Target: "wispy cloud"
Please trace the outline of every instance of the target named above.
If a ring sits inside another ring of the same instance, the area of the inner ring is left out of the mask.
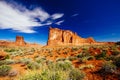
[[[47,12],[41,8],[40,7],[38,8],[39,7],[32,9],[34,10],[30,10],[26,8],[23,6],[19,6],[16,2],[16,4],[10,4],[9,2],[9,4],[3,1],[0,1],[0,29],[10,29],[21,32],[26,33],[32,33],[37,32],[33,30],[34,27],[38,27],[42,26],[49,25],[53,24],[54,20],[55,20],[59,18],[63,17],[64,14],[62,13],[56,13],[52,15],[51,15]],[[36,18],[40,20],[38,22],[36,19]],[[52,20],[53,21],[48,21],[48,19]],[[17,7],[15,7],[16,5],[17,4]]]
[[[63,24],[64,20],[62,20],[57,22],[54,24],[61,25],[62,22]]]
[[[56,13],[52,15],[51,18],[53,19],[57,19],[63,17],[64,14],[58,13]]]
[[[70,17],[74,17],[80,15],[78,14],[74,14]]]

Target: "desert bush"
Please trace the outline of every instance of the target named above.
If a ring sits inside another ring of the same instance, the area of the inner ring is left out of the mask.
[[[32,72],[34,71],[30,72],[27,74],[22,76],[17,80],[47,80],[46,75],[45,77],[41,77],[41,74],[38,72]]]
[[[0,66],[5,64],[5,60],[1,60],[0,62]]]
[[[15,61],[11,59],[5,59],[7,60],[2,60],[0,61],[0,65],[4,65],[13,64],[15,63]]]
[[[26,54],[24,52],[19,50],[19,51],[12,52],[8,53],[12,56],[22,56]]]
[[[106,55],[106,50],[103,50],[101,54],[96,55],[95,57],[97,60],[106,58],[107,54]]]
[[[6,49],[3,51],[8,52],[15,52],[17,50],[13,49]]]
[[[75,56],[70,56],[67,58],[71,61],[76,60],[78,58]]]
[[[33,60],[29,58],[21,58],[19,61],[20,63],[27,64],[31,62]]]
[[[102,66],[100,70],[97,71],[98,75],[99,73],[101,77],[102,75],[103,79],[104,80],[106,80],[106,76],[109,74],[113,74],[116,73],[116,67],[113,63],[109,61],[110,62],[105,62]]]
[[[109,62],[105,62],[102,66],[100,70],[98,71],[99,73],[104,75],[110,73],[112,73],[116,71],[116,67],[112,62],[108,61]]]
[[[6,65],[10,64],[14,64],[15,62],[15,60],[10,59],[6,59],[5,62],[5,64],[8,64]]]
[[[83,80],[85,76],[85,73],[77,69],[72,69],[69,74],[69,80]]]
[[[117,67],[120,67],[120,57],[116,57],[113,62]]]
[[[76,58],[80,58],[88,56],[93,56],[89,53],[86,53],[82,52],[76,56],[78,57]]]
[[[48,65],[53,63],[53,61],[51,60],[46,60],[46,64]]]
[[[58,61],[55,66],[56,70],[58,69],[65,70],[72,69],[72,63],[68,60],[64,60],[66,61]]]
[[[12,66],[5,65],[1,65],[0,68],[0,76],[4,76],[8,75],[8,74],[12,68],[10,67]]]
[[[72,47],[72,51],[76,51],[80,48],[75,47]]]
[[[56,61],[62,61],[66,60],[66,58],[57,58]]]
[[[59,61],[55,63],[51,62],[53,63],[48,64],[48,68],[51,70],[57,70],[55,71],[60,70],[65,71],[69,70],[73,68],[71,61],[67,60],[63,61]]]
[[[39,64],[36,62],[31,62],[27,64],[27,67],[30,69],[34,70],[35,69],[39,69],[40,68],[40,64]]]
[[[107,61],[111,61],[110,60],[114,61],[116,57],[112,55],[108,56],[104,59]]]
[[[10,55],[8,54],[3,58],[6,59],[10,59]]]
[[[36,60],[35,61],[38,63],[45,63],[46,62],[46,58],[44,57],[38,57],[34,59]]]
[[[120,54],[120,51],[116,50],[113,50],[112,53],[112,55],[116,56],[116,55]]]
[[[19,77],[21,78],[17,80],[68,80],[68,75],[67,77],[68,72],[63,71],[59,70],[55,71],[47,69],[40,71],[32,71],[27,73],[29,74],[24,75],[21,77]]]
[[[85,64],[87,65],[83,65],[79,66],[80,71],[82,69],[88,69],[96,67],[95,66],[91,64]]]
[[[49,71],[50,76],[48,77],[50,77],[49,80],[68,80],[68,72],[63,71],[59,70],[55,71]]]
[[[81,62],[85,62],[89,60],[93,60],[94,58],[94,56],[85,56],[81,58],[80,59]]]

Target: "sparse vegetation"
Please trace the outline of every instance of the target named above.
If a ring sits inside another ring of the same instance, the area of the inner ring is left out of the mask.
[[[107,55],[105,50],[103,51],[101,51],[103,52],[95,56],[97,60],[98,59],[105,59]]]
[[[114,74],[115,73],[117,68],[116,67],[113,63],[109,61],[110,62],[105,62],[102,66],[101,68],[97,73],[101,75],[103,78],[104,79],[106,79],[106,75],[110,74]]]
[[[15,48],[11,47],[11,48],[6,47],[2,47],[2,49],[7,53],[7,57],[6,55],[5,58],[0,61],[0,66],[8,66],[6,67],[1,67],[1,73],[0,71],[1,76],[6,76],[10,77],[14,76],[18,80],[84,80],[84,78],[89,78],[89,75],[85,75],[89,73],[91,75],[96,76],[100,75],[101,76],[101,80],[104,79],[105,79],[106,76],[113,76],[112,74],[116,75],[118,76],[120,64],[120,55],[119,57],[120,52],[120,48],[118,45],[112,46],[99,46],[95,45],[97,46],[69,46],[52,48],[48,48],[44,47],[39,49],[31,48],[27,48],[21,47]],[[14,70],[15,67],[17,70],[11,72],[11,68],[7,68],[12,66],[13,68],[12,70]],[[18,73],[22,74],[21,73],[20,71],[24,71],[23,75],[19,75]],[[5,74],[2,73],[4,70]],[[96,75],[96,71],[98,73],[97,75]],[[17,74],[19,77],[18,79]],[[92,80],[91,77],[90,79]]]
[[[19,63],[28,64],[33,60],[30,58],[21,58],[19,61]]]
[[[83,80],[85,76],[85,73],[80,71],[77,69],[72,69],[69,74],[69,76],[70,80]]]
[[[33,70],[38,69],[40,68],[40,64],[39,64],[36,62],[31,62],[27,64],[27,66],[28,68]]]
[[[1,65],[0,68],[0,76],[4,76],[8,75],[8,74],[12,68],[10,67],[12,66],[5,65]]]
[[[85,64],[87,65],[83,65],[79,66],[80,71],[81,70],[84,69],[88,69],[95,68],[95,66],[91,64]]]

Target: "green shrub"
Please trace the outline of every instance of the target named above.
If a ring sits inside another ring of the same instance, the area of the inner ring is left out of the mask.
[[[68,59],[71,61],[76,60],[78,58],[74,56],[70,56]]]
[[[116,56],[116,55],[120,54],[120,51],[116,50],[115,49],[112,53],[112,55]]]
[[[10,55],[6,55],[4,59],[10,59]]]
[[[9,71],[12,69],[11,66],[6,65],[2,65],[1,67],[0,65],[0,76],[4,76],[8,75]]]
[[[0,66],[5,64],[6,63],[5,60],[1,60],[0,62]]]
[[[13,64],[15,63],[15,61],[11,59],[6,59],[5,62],[6,65]]]
[[[85,64],[87,65],[83,65],[79,66],[80,71],[82,69],[90,68],[88,69],[92,68],[96,67],[95,66],[91,64]]]
[[[35,58],[35,61],[38,63],[45,63],[46,62],[46,58],[42,57],[39,57]]]
[[[76,51],[80,48],[75,47],[72,47],[72,51]]]
[[[68,72],[62,71],[61,70],[57,70],[57,71],[49,71],[48,75],[49,75],[49,79],[48,80],[68,80]],[[50,75],[49,74],[50,74]]]
[[[15,52],[17,50],[13,49],[6,49],[3,51],[8,52]]]
[[[109,61],[110,62],[105,62],[102,66],[100,70],[96,71],[99,75],[100,74],[101,77],[103,77],[103,80],[106,80],[106,76],[109,74],[115,74],[116,72],[116,67],[113,63]]]
[[[32,72],[32,73],[27,74],[21,77],[19,80],[48,80],[46,79],[40,79],[42,78],[40,73],[36,72]]]
[[[57,58],[56,61],[62,61],[66,60],[66,58]]]
[[[31,62],[33,60],[29,58],[23,58],[19,60],[20,63],[27,64]]]
[[[10,59],[5,59],[7,60],[2,60],[0,61],[0,65],[5,65],[14,64],[16,62],[14,60]]]
[[[95,56],[97,60],[98,58],[98,60],[101,59],[105,59],[107,55],[105,50],[103,50],[102,53]]]
[[[85,73],[80,71],[77,69],[72,69],[69,74],[69,78],[71,78],[68,80],[83,80],[85,76]]]
[[[92,54],[83,52],[79,54],[78,53],[77,58],[80,58],[88,56],[92,56],[90,55]]]
[[[40,67],[40,65],[36,62],[31,62],[27,64],[27,67],[30,69],[39,69]]]
[[[110,61],[110,60],[114,61],[115,60],[115,56],[111,55],[109,57],[108,55],[105,59],[106,61]]]
[[[24,75],[19,79],[17,80],[68,80],[67,72],[68,74],[68,72],[63,71],[59,70],[55,71],[54,70],[44,69],[46,70],[36,71],[32,71],[27,73],[29,74]]]
[[[92,56],[85,56],[80,59],[82,61],[80,62],[85,62],[89,60],[93,60],[95,58]]]
[[[66,61],[58,61],[55,66],[57,71],[57,69],[59,69],[63,70],[67,70],[72,69],[72,63],[68,60],[64,60]]]

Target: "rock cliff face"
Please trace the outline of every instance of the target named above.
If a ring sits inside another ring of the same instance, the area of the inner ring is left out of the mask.
[[[91,44],[92,43],[96,43],[96,41],[91,37],[87,38],[87,39],[79,37],[77,34],[69,30],[63,30],[56,28],[52,28],[50,27],[48,40],[47,45],[79,45],[85,43]]]
[[[16,39],[15,44],[18,45],[22,46],[26,44],[24,40],[24,37],[20,36],[16,36]]]

